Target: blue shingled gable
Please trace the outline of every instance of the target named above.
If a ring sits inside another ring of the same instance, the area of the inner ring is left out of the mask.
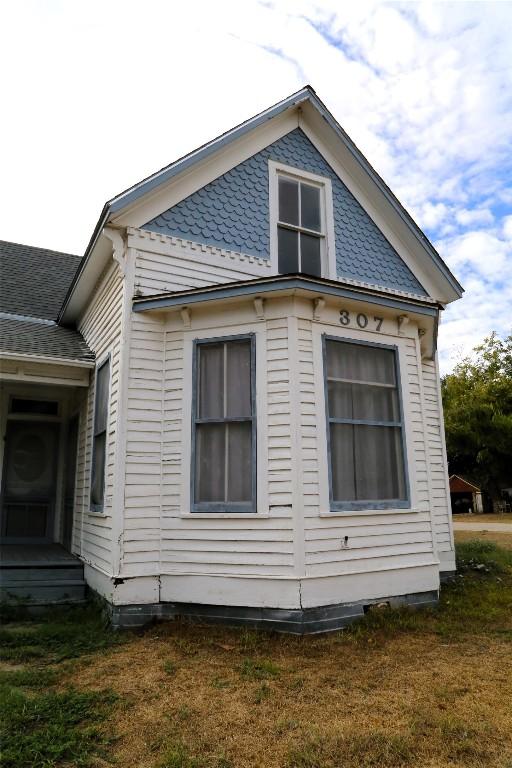
[[[144,225],[145,229],[266,258],[270,256],[268,165],[269,159],[332,179],[337,271],[339,276],[368,282],[386,287],[427,295],[424,289],[369,216],[302,131],[297,128]]]

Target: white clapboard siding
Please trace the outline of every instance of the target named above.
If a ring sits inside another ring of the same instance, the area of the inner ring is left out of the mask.
[[[287,317],[266,321],[266,369],[268,438],[268,478],[267,485],[270,511],[291,516],[291,510],[293,489],[292,468],[291,433],[290,378],[290,367],[288,341],[288,324]]]
[[[449,506],[448,476],[446,466],[446,457],[442,431],[442,416],[439,395],[438,373],[435,361],[431,360],[424,360],[422,365],[427,452],[431,470],[432,500],[432,516],[435,539],[438,551],[447,552],[453,549],[451,529],[451,510]]]
[[[164,331],[161,321],[148,316],[132,313],[131,319],[126,418],[126,441],[124,508],[124,522],[121,572],[125,575],[146,575],[159,573],[160,563],[160,539],[162,492],[162,426]]]
[[[265,275],[268,271],[262,266],[255,275],[254,265],[249,269],[249,262],[235,261],[229,261],[224,265],[212,263],[207,254],[201,254],[201,261],[197,256],[194,260],[186,252],[181,253],[177,248],[176,255],[160,254],[137,249],[135,286],[140,295],[148,295],[170,291],[178,291],[248,279]]]
[[[190,359],[184,360],[186,331],[166,331],[164,346],[162,401],[163,410],[161,442],[162,458],[160,568],[162,573],[228,574],[277,576],[290,575],[294,558],[293,529],[291,515],[292,493],[288,349],[287,341],[288,327],[286,318],[267,321],[265,334],[260,336],[261,342],[266,344],[266,354],[262,356],[268,376],[262,375],[260,380],[267,385],[262,397],[267,398],[268,460],[268,474],[264,481],[268,483],[269,515],[258,517],[211,517],[186,515],[190,510],[183,505],[183,470],[190,457],[184,457],[184,434],[190,434],[190,413],[184,413],[184,386],[190,386],[190,375],[184,376],[184,365],[190,366]],[[147,560],[151,548],[141,538],[137,544],[134,536],[129,545],[126,540],[124,551],[125,572],[129,573],[136,558]],[[136,466],[138,483],[143,479],[146,487],[151,470],[156,481],[154,467],[146,472],[143,465]],[[158,408],[155,403],[155,410],[148,413],[146,424],[151,428]],[[226,316],[222,320],[227,326],[236,322],[236,318]],[[144,495],[148,498],[147,487]]]
[[[107,572],[112,572],[112,496],[118,410],[121,323],[123,295],[123,280],[117,265],[111,264],[99,280],[88,306],[78,323],[78,329],[91,349],[95,352],[97,363],[101,363],[110,354],[110,385],[105,488],[105,505],[103,514],[90,514],[90,490],[93,422],[95,387],[95,372],[91,372],[91,384],[83,399],[79,414],[80,422],[78,442],[76,493],[74,512],[73,549],[87,562]]]
[[[393,562],[400,564],[407,559],[408,564],[419,564],[432,558],[432,531],[430,517],[429,481],[426,463],[427,456],[423,425],[423,414],[420,381],[420,364],[417,356],[416,343],[413,338],[400,338],[401,352],[401,374],[403,385],[403,397],[407,399],[407,410],[409,415],[408,450],[410,462],[409,475],[413,493],[414,512],[381,514],[320,516],[320,495],[318,465],[320,452],[317,435],[316,421],[326,416],[319,413],[315,399],[315,375],[322,376],[324,372],[313,370],[313,322],[302,318],[299,322],[298,354],[299,362],[300,418],[303,467],[301,486],[304,503],[305,537],[305,563],[307,576],[322,576],[351,571],[357,561],[357,569],[370,571],[392,567]],[[397,343],[393,338],[387,342]]]

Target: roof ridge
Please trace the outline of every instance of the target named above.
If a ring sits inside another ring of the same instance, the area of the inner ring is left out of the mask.
[[[81,259],[83,257],[76,254],[71,253],[67,251],[62,251],[50,248],[39,246],[35,246],[15,241],[8,241],[0,239],[0,246],[16,246],[21,248],[25,248],[37,251],[44,251],[47,253],[54,253],[59,255],[70,256],[77,259]]]

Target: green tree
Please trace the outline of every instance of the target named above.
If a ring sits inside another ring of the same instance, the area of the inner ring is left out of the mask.
[[[512,486],[512,334],[502,341],[494,332],[474,349],[474,356],[465,358],[457,365],[452,373],[445,376],[441,381],[444,411],[447,449],[450,474],[460,474],[472,479],[493,498],[500,498],[500,488]]]

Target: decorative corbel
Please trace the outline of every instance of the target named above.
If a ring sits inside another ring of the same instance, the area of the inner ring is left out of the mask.
[[[404,314],[405,315],[400,315],[397,317],[398,329],[398,333],[400,334],[405,326],[409,323],[410,319],[409,316]]]
[[[253,301],[256,316],[258,320],[263,320],[265,316],[264,307],[264,299],[261,297],[255,297]]]
[[[104,227],[103,233],[107,238],[111,240],[113,247],[113,258],[118,264],[123,276],[125,275],[126,267],[126,251],[124,239],[120,231],[109,227]]]
[[[191,312],[189,308],[187,307],[183,307],[180,311],[182,321],[184,328],[190,328],[191,326]]]
[[[325,301],[322,297],[318,297],[313,300],[313,319],[317,321],[321,320],[322,312],[325,306]]]
[[[425,336],[427,332],[425,328],[418,328],[418,335],[420,339]]]

